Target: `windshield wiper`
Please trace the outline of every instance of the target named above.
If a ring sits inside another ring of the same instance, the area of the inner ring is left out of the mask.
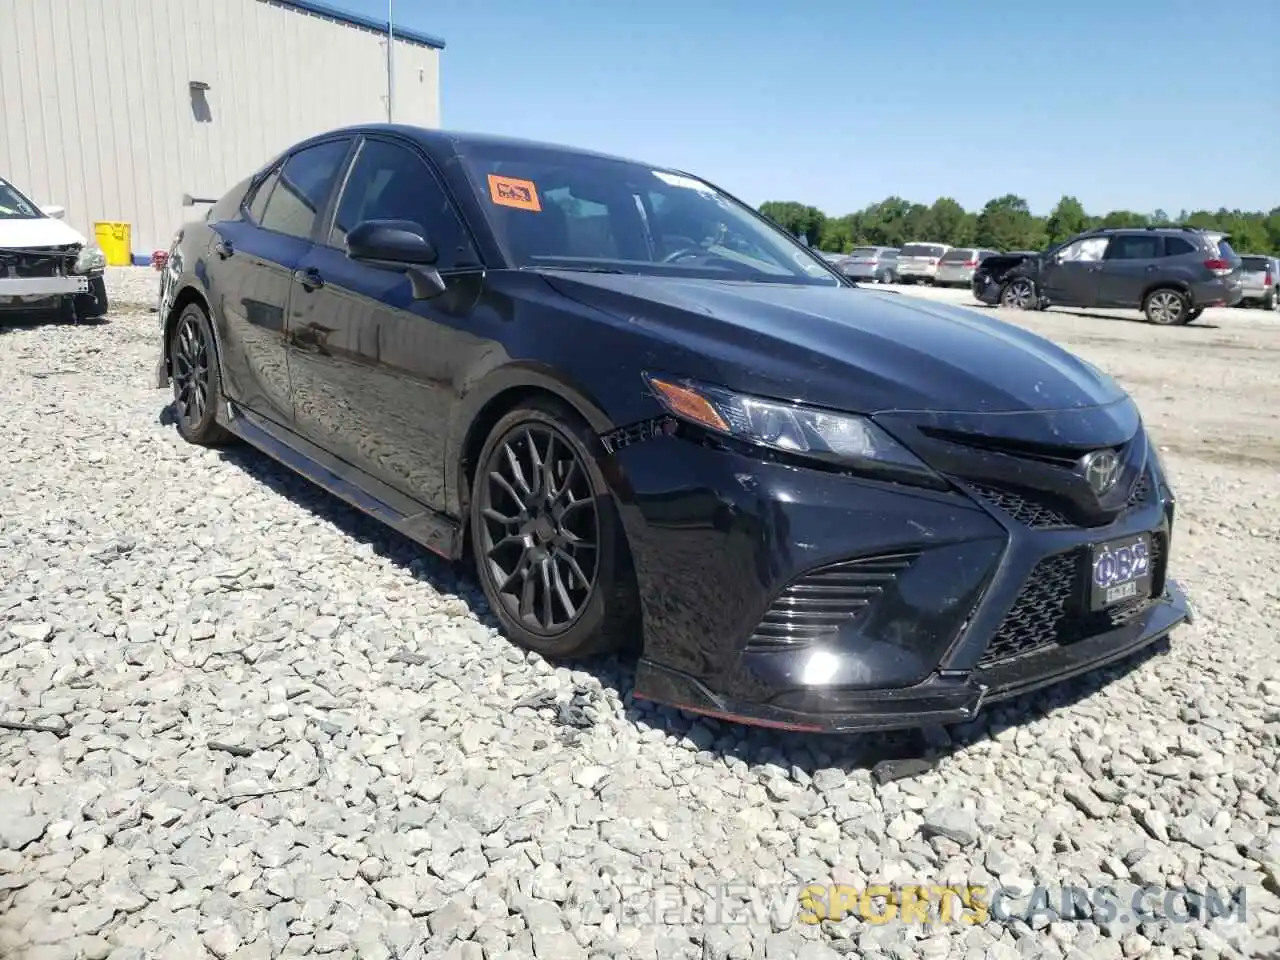
[[[623,270],[617,268],[600,265],[580,264],[571,265],[549,264],[539,264],[525,267],[521,269],[542,270],[556,270],[586,272],[606,274],[625,274]]]

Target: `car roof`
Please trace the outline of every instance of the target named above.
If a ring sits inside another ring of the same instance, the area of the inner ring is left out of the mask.
[[[451,155],[459,153],[468,147],[500,146],[514,148],[557,150],[601,159],[654,166],[674,172],[681,172],[661,165],[564,144],[490,134],[429,128],[406,124],[381,123],[354,125],[328,130],[291,146],[285,152],[290,152],[309,143],[337,136],[353,136],[363,134],[391,134],[413,140],[435,155]]]

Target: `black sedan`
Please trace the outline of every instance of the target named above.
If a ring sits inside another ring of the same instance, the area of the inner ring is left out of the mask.
[[[445,558],[473,563],[490,604],[513,641],[555,659],[638,648],[635,695],[732,720],[810,731],[847,731],[963,721],[985,704],[1072,676],[1151,644],[1189,616],[1187,600],[1166,571],[1175,500],[1134,403],[1108,376],[1042,338],[971,311],[855,287],[810,250],[725,192],[689,174],[583,151],[393,125],[342,129],[301,143],[237,186],[177,238],[161,279],[159,387],[172,382],[179,433],[197,445],[241,438]]]

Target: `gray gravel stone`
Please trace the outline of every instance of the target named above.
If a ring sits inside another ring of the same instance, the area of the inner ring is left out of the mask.
[[[627,663],[558,666],[518,650],[497,634],[475,583],[250,450],[188,447],[161,418],[166,396],[146,386],[156,347],[156,316],[122,305],[105,326],[0,328],[0,377],[7,386],[0,463],[0,719],[38,729],[0,730],[0,956],[255,960],[281,956],[341,958],[801,958],[1243,957],[1276,955],[1280,934],[1280,614],[1273,570],[1280,569],[1280,452],[1264,436],[1280,398],[1273,333],[1248,326],[1186,329],[1175,345],[1138,326],[1053,313],[1011,319],[1045,327],[1135,388],[1181,495],[1173,564],[1200,604],[1200,620],[1176,632],[1170,654],[990,708],[975,722],[923,737],[941,763],[913,778],[879,784],[871,767],[906,741],[893,737],[812,738],[737,727],[633,702]],[[636,884],[703,892],[740,880],[766,904],[790,882],[1033,885],[1248,885],[1249,925],[1166,924],[1038,915],[1029,923],[904,928],[850,920],[813,927],[753,911],[750,893],[735,901],[749,922],[648,924],[615,903]],[[115,303],[146,302],[155,295],[154,271],[113,273]]]

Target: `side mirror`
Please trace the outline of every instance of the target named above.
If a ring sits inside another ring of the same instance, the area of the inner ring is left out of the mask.
[[[58,205],[50,205],[40,207],[42,213],[51,218],[58,219],[62,219],[65,215],[65,207]]]
[[[346,236],[347,254],[350,259],[389,269],[412,266],[432,266],[437,260],[437,252],[419,225],[411,221],[389,220],[372,220],[359,223]]]

